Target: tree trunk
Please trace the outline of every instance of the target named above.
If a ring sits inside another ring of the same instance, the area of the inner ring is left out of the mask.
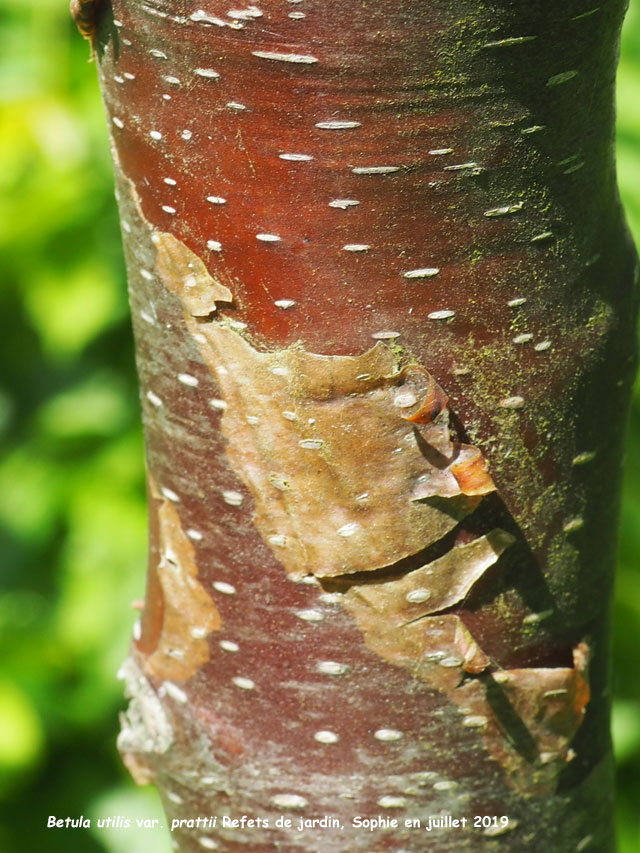
[[[463,0],[288,0],[232,9],[214,0],[203,10],[190,0],[76,0],[76,14],[94,45],[112,137],[141,382],[149,475],[150,555],[145,606],[124,671],[130,703],[119,744],[135,780],[159,786],[179,850],[318,851],[613,851],[609,706],[609,618],[624,420],[635,363],[635,262],[617,197],[613,152],[613,81],[623,4],[478,2]],[[230,825],[244,814],[257,823]]]

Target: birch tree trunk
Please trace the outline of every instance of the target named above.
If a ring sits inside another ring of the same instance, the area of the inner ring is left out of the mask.
[[[619,208],[613,157],[613,83],[623,3],[414,0],[268,0],[249,6],[187,0],[74,0],[75,15],[93,43],[111,133],[137,345],[149,472],[150,554],[145,605],[123,673],[131,700],[119,741],[135,781],[158,785],[180,851],[598,851],[613,851],[609,706],[609,619],[623,428],[635,362],[635,259]],[[228,825],[243,814],[257,823]]]

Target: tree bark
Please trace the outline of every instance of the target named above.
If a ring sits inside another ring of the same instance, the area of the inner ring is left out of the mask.
[[[609,708],[609,619],[624,422],[635,365],[636,265],[617,197],[613,151],[613,85],[623,1],[595,7],[581,0],[558,3],[272,0],[234,10],[215,0],[203,10],[191,0],[77,2],[83,32],[92,39],[111,132],[138,354],[149,474],[150,548],[146,601],[124,672],[131,701],[119,745],[136,781],[159,786],[179,850],[310,851],[613,850]],[[222,825],[244,814],[269,826]],[[218,816],[215,827],[194,822],[197,817]],[[325,815],[337,820],[332,827],[312,823]],[[356,816],[377,821],[371,828],[353,823]]]

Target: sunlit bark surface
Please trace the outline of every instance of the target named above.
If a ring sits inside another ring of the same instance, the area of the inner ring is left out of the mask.
[[[613,81],[623,2],[460,2],[452,0],[270,0],[236,8],[219,0],[77,2],[83,30],[93,41],[112,140],[137,346],[149,470],[150,552],[146,602],[123,673],[131,701],[119,743],[136,781],[158,785],[170,819],[185,821],[172,835],[179,850],[272,851],[554,851],[613,851],[608,713],[608,625],[623,427],[635,359],[635,261],[618,204],[613,157]],[[263,826],[223,826],[223,817],[261,819]],[[354,824],[355,817],[380,819],[372,830]],[[196,818],[216,815],[217,826],[193,825]],[[334,826],[312,825],[325,815],[337,819]]]

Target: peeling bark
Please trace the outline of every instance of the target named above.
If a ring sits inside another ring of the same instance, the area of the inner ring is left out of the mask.
[[[612,82],[623,5],[476,3],[321,3],[316,0],[200,9],[188,0],[114,0],[113,4],[76,4],[82,30],[94,44],[111,129],[138,353],[150,479],[150,556],[145,607],[124,672],[131,701],[119,745],[136,781],[157,783],[170,817],[186,821],[173,837],[181,850],[425,850],[612,850],[608,716],[608,622],[623,422],[635,360],[635,261],[619,211],[612,157]],[[507,815],[507,825],[417,832],[403,822],[437,816]],[[270,829],[198,828],[190,817],[244,814],[270,820]],[[341,829],[274,827],[278,814],[290,811],[306,819],[335,814]],[[354,815],[400,817],[396,827],[366,831],[351,824]]]
[[[325,356],[305,352],[299,345],[272,353],[259,353],[231,326],[219,321],[200,325],[192,320],[216,310],[215,299],[233,300],[229,291],[208,277],[209,301],[203,309],[200,285],[184,286],[200,261],[174,238],[169,244],[166,234],[150,236],[157,249],[157,267],[166,288],[182,298],[188,328],[221,389],[224,405],[221,427],[227,441],[226,455],[255,502],[254,524],[293,578],[310,574],[320,577],[381,568],[420,551],[447,534],[478,502],[452,499],[485,494],[495,490],[476,448],[450,441],[446,409],[418,431],[403,412],[419,407],[420,384],[424,384],[423,397],[434,385],[432,376],[416,366],[401,367],[392,349],[380,342],[360,356]],[[432,506],[424,498],[446,497],[444,505]]]
[[[153,507],[161,497],[151,477],[151,509],[157,513],[159,547],[161,555],[155,571],[161,592],[161,624],[154,636],[145,636],[145,652],[144,671],[155,678],[181,682],[188,681],[209,658],[208,634],[221,628],[221,620],[215,605],[207,591],[198,581],[198,571],[193,544],[182,528],[179,514],[170,501],[164,498],[158,508]]]

